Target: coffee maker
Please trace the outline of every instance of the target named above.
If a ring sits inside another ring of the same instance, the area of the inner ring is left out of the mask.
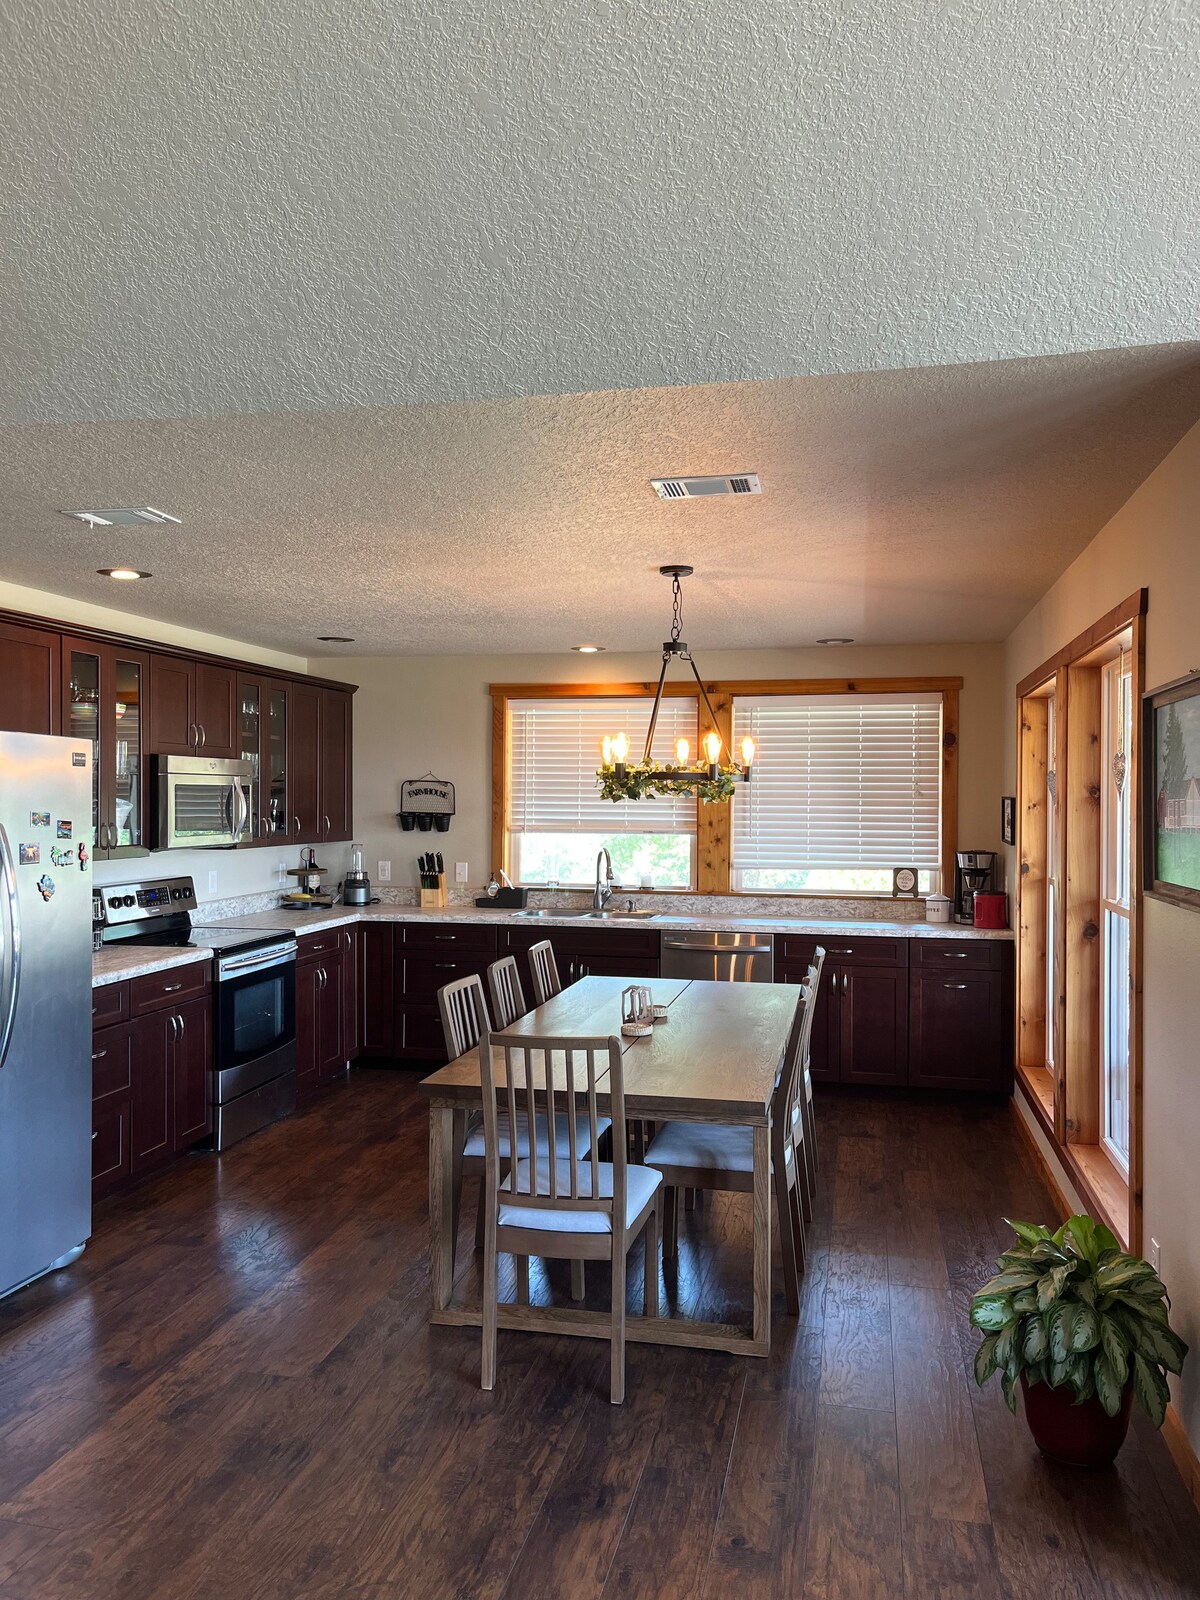
[[[351,844],[351,865],[345,876],[342,887],[343,902],[348,905],[364,906],[373,903],[370,880],[365,868],[365,850],[363,844],[356,842]]]
[[[956,851],[954,902],[954,918],[956,922],[970,925],[974,924],[974,901],[977,894],[988,892],[992,889],[996,858],[995,851]]]

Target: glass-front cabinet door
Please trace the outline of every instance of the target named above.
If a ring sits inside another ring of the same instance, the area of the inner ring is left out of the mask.
[[[150,662],[144,653],[87,641],[68,639],[64,641],[64,732],[91,741],[93,748],[93,801],[86,842],[94,855],[101,857],[148,854],[148,811],[145,703]]]
[[[288,838],[290,834],[287,786],[287,757],[289,726],[289,698],[287,685],[273,680],[238,674],[240,757],[251,763],[254,776],[253,817],[250,842]]]

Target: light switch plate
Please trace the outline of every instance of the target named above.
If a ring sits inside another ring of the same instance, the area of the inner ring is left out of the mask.
[[[392,864],[390,860],[381,860],[377,862],[378,867],[377,878],[379,882],[391,882],[391,874]]]
[[[455,867],[455,882],[462,884],[466,884],[469,880],[469,864],[466,862],[456,862]]]
[[[218,874],[217,870],[213,869],[208,871],[207,878],[207,893],[215,895],[218,891]]]

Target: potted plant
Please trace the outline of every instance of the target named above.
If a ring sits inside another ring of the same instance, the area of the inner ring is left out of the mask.
[[[1166,1372],[1180,1373],[1188,1347],[1168,1325],[1169,1297],[1150,1263],[1122,1251],[1113,1233],[1086,1216],[1073,1216],[1054,1233],[1041,1225],[1010,1222],[1016,1242],[998,1258],[999,1272],[972,1297],[970,1319],[984,1336],[974,1362],[975,1379],[981,1386],[998,1371],[1008,1408],[1015,1413],[1018,1378],[1024,1395],[1026,1419],[1039,1450],[1050,1459],[1093,1467],[1112,1463],[1125,1438],[1134,1395],[1157,1427],[1162,1425],[1169,1396]]]

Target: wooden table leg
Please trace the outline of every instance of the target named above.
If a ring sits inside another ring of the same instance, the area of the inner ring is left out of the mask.
[[[768,1354],[770,1342],[771,1292],[771,1188],[769,1129],[765,1124],[753,1128],[753,1249],[752,1340],[756,1353]]]
[[[435,1312],[448,1306],[452,1297],[454,1265],[454,1146],[455,1116],[453,1107],[431,1103],[429,1131],[429,1187],[430,1275],[432,1307]]]

